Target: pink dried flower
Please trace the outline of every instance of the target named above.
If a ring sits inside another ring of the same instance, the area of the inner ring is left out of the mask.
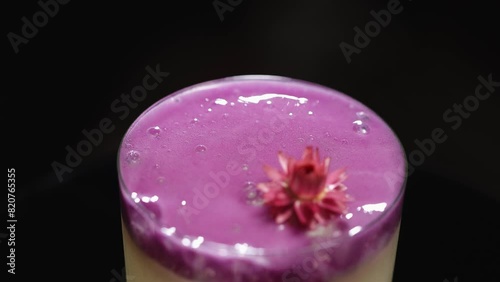
[[[308,145],[299,161],[285,155],[281,152],[278,153],[278,158],[283,171],[280,171],[268,165],[264,165],[264,170],[271,181],[257,184],[257,188],[262,192],[264,204],[270,206],[272,215],[278,224],[294,219],[302,226],[312,229],[319,224],[323,224],[332,217],[336,217],[346,212],[346,202],[351,199],[345,192],[346,186],[342,183],[346,178],[345,168],[338,169],[328,174],[330,158],[326,158],[320,163],[318,147],[314,149]]]

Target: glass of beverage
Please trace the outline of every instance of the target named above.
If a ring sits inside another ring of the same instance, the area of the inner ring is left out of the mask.
[[[406,163],[402,146],[390,127],[374,112],[355,99],[332,89],[308,82],[277,76],[252,75],[231,77],[202,83],[178,91],[157,102],[137,118],[125,135],[119,150],[118,163],[121,192],[124,247],[127,274],[130,281],[158,282],[191,281],[276,281],[292,282],[305,281],[392,281],[406,176]]]

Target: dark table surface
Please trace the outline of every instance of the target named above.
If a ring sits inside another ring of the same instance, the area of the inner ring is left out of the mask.
[[[498,131],[498,86],[483,86],[480,99],[474,97],[482,78],[500,82],[497,10],[492,4],[477,2],[435,1],[286,1],[212,0],[208,1],[172,1],[168,4],[124,3],[108,4],[79,1],[59,2],[43,5],[33,1],[9,3],[4,12],[6,30],[4,40],[7,57],[3,64],[6,89],[2,94],[6,118],[4,140],[8,168],[16,169],[16,276],[9,275],[9,281],[25,281],[31,274],[50,281],[121,281],[123,263],[116,163],[116,153],[121,139],[128,127],[142,111],[166,95],[187,86],[212,79],[241,74],[272,74],[307,80],[339,90],[361,101],[382,116],[398,135],[415,170],[408,178],[401,233],[394,281],[498,281],[500,274],[499,219],[500,189],[497,182],[498,150],[493,141]],[[85,137],[81,131],[95,128],[107,117],[115,127],[81,162],[59,180],[52,166],[54,161],[64,163],[68,145],[73,148]],[[158,66],[170,74],[122,119],[110,109],[113,102],[142,82],[146,66]],[[426,153],[418,145],[419,141],[431,138],[435,130],[443,131],[447,139]],[[377,30],[371,22],[382,9],[392,11],[390,20]],[[7,229],[0,229],[1,257],[5,260],[9,250]],[[368,24],[372,30],[364,43],[357,35],[359,29],[363,32]],[[346,59],[341,46],[354,52]],[[51,13],[44,19],[42,5]]]

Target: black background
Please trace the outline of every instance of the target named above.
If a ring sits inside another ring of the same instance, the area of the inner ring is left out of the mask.
[[[430,138],[434,128],[442,128],[448,136],[408,179],[400,241],[394,279],[398,281],[499,281],[499,219],[498,151],[493,141],[498,131],[498,87],[455,131],[443,118],[443,113],[474,93],[480,75],[500,82],[497,8],[488,3],[474,2],[402,0],[403,11],[392,18],[359,54],[353,54],[348,64],[338,45],[342,42],[354,45],[355,26],[362,28],[373,19],[369,11],[386,9],[388,1],[259,1],[243,0],[220,19],[211,1],[163,1],[163,5],[140,2],[108,4],[74,0],[60,7],[58,13],[26,44],[21,44],[16,55],[6,35],[3,41],[5,47],[3,105],[6,122],[3,137],[7,166],[16,168],[16,279],[6,281],[25,281],[29,274],[48,281],[120,281],[116,276],[122,272],[123,260],[119,210],[116,154],[119,143],[127,128],[141,112],[166,95],[187,86],[212,79],[241,74],[273,74],[311,81],[337,89],[358,99],[381,115],[399,136],[408,154],[418,149],[413,140]],[[67,145],[74,147],[83,139],[82,130],[96,128],[102,118],[110,118],[116,127],[72,172],[64,175],[64,181],[60,183],[51,167],[53,161],[64,163]],[[146,66],[157,66],[171,74],[121,121],[109,108],[112,102],[142,82]],[[40,8],[36,1],[11,1],[2,9],[7,31],[21,35],[22,17],[30,19]],[[2,272],[6,271],[7,241],[1,237]]]

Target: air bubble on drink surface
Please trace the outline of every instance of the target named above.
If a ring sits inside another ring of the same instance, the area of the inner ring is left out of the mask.
[[[369,119],[368,115],[363,111],[358,111],[360,112],[356,112],[356,115],[359,120],[365,120],[365,121]]]
[[[158,137],[159,136],[161,132],[161,128],[158,126],[153,126],[155,127],[151,127],[148,129],[148,133],[153,136],[156,137]]]
[[[140,159],[140,153],[138,151],[134,150],[129,150],[131,151],[127,152],[126,159],[127,163],[132,164],[136,164]]]
[[[156,183],[160,185],[163,185],[164,184],[166,180],[165,177],[161,176],[160,176],[156,179]]]
[[[202,153],[206,151],[207,149],[208,148],[204,145],[199,145],[195,147],[195,151],[199,153]]]
[[[353,129],[356,133],[363,134],[363,135],[368,134],[370,130],[369,126],[362,121],[360,120],[355,120],[353,123]]]
[[[248,200],[252,200],[256,198],[257,196],[257,191],[255,183],[254,183],[250,181],[244,183],[243,188],[246,194]]]
[[[246,198],[246,202],[251,205],[258,206],[256,205],[261,205],[263,202],[261,194],[256,185],[254,182],[248,181],[243,184],[243,188],[245,193]]]

